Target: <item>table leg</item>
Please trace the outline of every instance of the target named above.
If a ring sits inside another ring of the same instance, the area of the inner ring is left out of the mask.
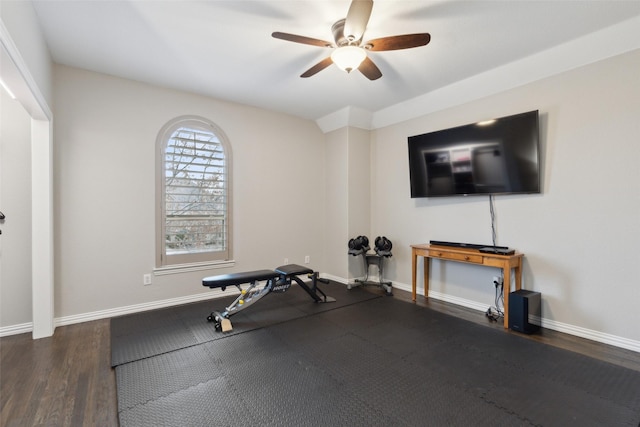
[[[430,259],[427,255],[423,259],[424,268],[423,266],[424,277],[423,280],[424,286],[424,297],[428,299],[429,283],[429,273]]]
[[[412,301],[416,301],[417,291],[417,286],[416,282],[417,276],[417,254],[415,249],[412,249]]]
[[[509,328],[509,297],[511,285],[511,268],[507,262],[503,267],[503,289],[504,311],[504,328]]]
[[[522,264],[522,257],[519,257],[517,261],[517,265],[515,267],[515,275],[516,289],[514,290],[518,290],[522,289],[522,268],[521,270]]]

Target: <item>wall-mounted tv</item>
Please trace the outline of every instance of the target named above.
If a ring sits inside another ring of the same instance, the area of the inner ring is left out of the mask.
[[[539,127],[538,110],[408,137],[411,198],[490,194],[521,194],[540,193]]]

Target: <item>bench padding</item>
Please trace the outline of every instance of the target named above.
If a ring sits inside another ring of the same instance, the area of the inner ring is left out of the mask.
[[[221,288],[229,286],[233,286],[247,283],[251,283],[255,281],[262,281],[278,278],[280,274],[272,270],[268,270],[263,270],[235,273],[213,276],[204,278],[202,284],[207,287],[214,288]]]
[[[314,272],[312,269],[302,266],[294,264],[289,264],[278,267],[275,271],[280,274],[287,276],[294,276],[307,274],[311,274]]]

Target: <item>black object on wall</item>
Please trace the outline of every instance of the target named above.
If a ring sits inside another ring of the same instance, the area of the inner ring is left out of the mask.
[[[541,293],[525,290],[518,290],[510,293],[509,298],[509,328],[515,331],[531,334],[539,331],[540,325],[531,322],[532,318],[538,323],[541,317]]]
[[[409,167],[412,198],[427,197],[491,194],[517,194],[540,193],[539,117],[538,110],[528,112],[408,137]]]

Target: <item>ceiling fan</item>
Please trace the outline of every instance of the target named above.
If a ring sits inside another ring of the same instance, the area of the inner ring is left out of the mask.
[[[272,37],[283,40],[310,45],[333,49],[331,55],[313,66],[303,73],[300,77],[305,78],[310,77],[334,63],[348,73],[357,68],[364,76],[371,80],[376,80],[382,76],[381,71],[367,55],[367,51],[388,51],[418,47],[428,44],[431,38],[429,33],[406,34],[379,38],[363,42],[362,39],[370,17],[373,6],[373,0],[352,0],[346,18],[339,20],[332,25],[331,29],[335,42],[329,42],[313,38],[281,32],[273,32]]]

